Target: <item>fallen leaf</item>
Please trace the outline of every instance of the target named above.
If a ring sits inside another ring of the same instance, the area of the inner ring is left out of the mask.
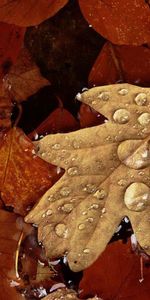
[[[0,140],[3,135],[4,131],[10,128],[11,126],[11,120],[12,104],[11,100],[8,94],[3,85],[3,84],[0,83]]]
[[[140,45],[146,43],[150,41],[150,10],[148,1],[138,0],[136,2],[136,4],[129,0],[125,1],[119,0],[108,0],[104,1],[100,0],[92,0],[94,1],[86,0],[79,0],[79,4],[84,17],[93,27],[96,31],[109,40],[115,44],[119,44]]]
[[[141,256],[132,251],[130,242],[123,244],[121,240],[108,245],[105,250],[102,254],[92,266],[85,270],[84,269],[83,277],[80,283],[80,288],[81,292],[80,297],[84,299],[88,296],[91,295],[91,296],[96,294],[106,300],[112,299],[117,300],[122,299],[126,299],[149,300],[150,288],[149,284],[150,276],[150,259],[144,260],[143,263],[143,274],[141,274]]]
[[[89,127],[97,125],[104,123],[105,118],[100,114],[93,109],[92,109],[87,105],[82,103],[80,107],[79,116],[80,124],[81,128]]]
[[[22,130],[17,128],[13,128],[8,131],[3,137],[0,142],[0,185],[1,197],[5,204],[14,207],[14,211],[24,215],[27,211],[43,194],[52,184],[52,180],[51,166],[36,156],[35,152],[35,148],[31,141],[26,137]]]
[[[25,298],[21,295],[21,294],[17,292],[16,287],[18,287],[21,283],[21,281],[19,277],[16,263],[18,244],[22,234],[23,230],[23,219],[21,223],[20,217],[19,217],[12,213],[7,212],[3,210],[0,210],[0,253],[1,251],[0,260],[0,282],[1,280],[0,290],[1,300],[5,300],[9,299],[14,300],[21,300]]]
[[[20,27],[0,22],[0,35],[1,39],[0,46],[0,77],[2,77],[7,74],[12,64],[15,63],[16,60],[23,42],[25,31],[27,29]]]
[[[37,136],[48,134],[50,133],[67,132],[75,130],[79,128],[79,124],[78,123],[71,113],[62,107],[63,108],[58,108],[53,111],[35,130],[28,135],[30,139],[34,139]]]
[[[1,0],[0,7],[0,21],[25,27],[27,26],[31,26],[36,25],[49,18],[56,14],[68,1],[69,0],[32,0],[28,1],[24,0]]]
[[[49,81],[43,77],[40,73],[40,71],[36,64],[33,62],[32,58],[27,49],[23,48],[20,53],[16,62],[11,68],[9,73],[5,76],[3,80],[5,87],[9,92],[10,95],[14,101],[19,102],[25,100],[30,96],[35,93],[41,88],[45,86],[49,85]]]
[[[150,86],[150,49],[144,46],[121,46],[113,45],[108,42],[103,46],[103,48],[96,60],[93,66],[89,75],[89,86],[91,87],[106,84],[110,84],[115,83],[120,81],[145,86]]]
[[[47,161],[64,168],[66,172],[56,184],[46,192],[37,205],[29,214],[26,218],[26,222],[31,222],[39,224],[39,239],[44,245],[46,249],[46,253],[48,257],[56,257],[66,253],[71,270],[78,271],[84,269],[93,263],[104,250],[107,244],[116,230],[120,222],[124,216],[128,216],[130,220],[137,239],[143,249],[150,254],[149,215],[149,210],[148,201],[150,196],[149,171],[149,149],[150,115],[149,107],[150,99],[150,89],[126,84],[113,85],[97,87],[78,95],[78,100],[87,104],[108,118],[108,122],[98,126],[84,129],[66,134],[49,135],[37,142],[39,149],[39,155]]]
[[[79,300],[79,298],[78,298],[76,293],[72,290],[67,289],[63,288],[64,289],[59,289],[55,292],[54,292],[43,298],[45,300],[53,300],[60,299],[71,300],[69,299],[74,300]],[[97,297],[95,297],[93,298],[89,298],[86,300],[103,300]]]

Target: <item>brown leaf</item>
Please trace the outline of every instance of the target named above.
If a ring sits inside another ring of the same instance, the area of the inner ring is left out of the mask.
[[[150,198],[149,163],[150,163],[149,154],[150,114],[150,89],[126,84],[113,85],[97,87],[78,95],[78,100],[87,104],[108,118],[107,122],[98,126],[84,129],[66,134],[48,135],[38,142],[39,150],[39,155],[47,161],[53,163],[67,170],[61,178],[41,199],[38,204],[29,214],[26,218],[26,221],[39,224],[39,239],[44,245],[46,249],[48,257],[57,256],[67,253],[68,260],[70,267],[75,271],[79,271],[87,267],[94,262],[103,251],[117,228],[121,220],[124,216],[128,216],[132,224],[133,229],[140,244],[149,254],[150,252],[149,213],[149,207],[148,202]]]
[[[8,75],[7,74],[3,80],[5,85],[6,90],[7,88],[9,92],[14,101],[19,102],[25,100],[30,96],[35,93],[41,88],[45,86],[49,85],[49,81],[43,77],[40,73],[39,69],[35,63],[33,61],[27,49],[23,48],[25,49],[22,49],[15,65],[12,66]]]
[[[77,129],[79,128],[79,124],[78,123],[71,113],[62,107],[61,109],[60,107],[56,109],[32,132],[29,134],[29,138],[32,139],[38,134],[39,135],[43,135],[51,133],[66,132],[72,131]]]
[[[14,128],[2,137],[0,144],[0,185],[1,197],[5,204],[6,205],[13,206],[15,211],[23,215],[27,213],[27,209],[35,203],[52,184],[51,177],[52,174],[50,165],[43,161],[35,155],[35,148],[31,141],[26,137],[22,130]]]
[[[15,216],[15,214],[0,210],[0,253],[1,251],[0,260],[0,279],[1,283],[0,288],[0,296],[1,300],[5,300],[9,299],[14,300],[21,300],[25,298],[22,295],[17,292],[16,287],[20,285],[21,281],[18,275],[17,267],[16,262],[17,262],[16,258],[16,254],[18,246],[19,240],[23,231],[23,219],[21,222],[20,217]]]
[[[60,299],[71,300],[69,299],[74,300],[79,300],[79,299],[76,294],[73,290],[66,289],[62,288],[64,289],[59,289],[55,292],[52,293],[45,297],[44,296],[44,300],[53,300]],[[86,300],[103,300],[97,297],[95,297],[93,298],[89,298]]]
[[[84,299],[89,295],[97,295],[105,299],[112,299],[116,300],[123,299],[149,300],[150,286],[149,287],[150,273],[150,259],[144,260],[143,263],[143,271],[140,267],[141,256],[132,251],[131,247],[130,242],[123,244],[121,240],[113,243],[109,244],[105,250],[95,263],[90,267],[84,271],[83,277],[80,283],[80,287],[81,293],[80,297]]]
[[[150,41],[150,20],[149,5],[147,1],[139,0],[136,1],[136,4],[129,0],[124,1],[120,0],[104,0],[106,1],[98,0],[79,0],[80,7],[83,14],[87,21],[92,25],[95,30],[107,39],[116,44],[120,44],[139,45],[146,43]]]
[[[28,1],[24,0],[1,0],[0,7],[0,21],[25,27],[27,26],[31,26],[36,25],[49,18],[56,14],[68,1],[69,0],[32,0]]]
[[[0,78],[1,76],[3,77],[9,70],[11,66],[16,60],[22,44],[25,32],[25,28],[22,28],[14,25],[10,25],[5,23],[0,22],[0,35],[1,39],[0,44]]]
[[[145,86],[150,86],[150,49],[146,47],[142,46],[121,46],[113,45],[108,42],[103,46],[103,48],[96,60],[93,66],[89,75],[89,86],[91,87],[106,84],[110,84],[115,83],[120,81]]]
[[[1,84],[0,82],[0,139],[2,138],[3,132],[11,127],[11,119],[12,103],[10,98],[7,92],[4,87],[3,83]]]

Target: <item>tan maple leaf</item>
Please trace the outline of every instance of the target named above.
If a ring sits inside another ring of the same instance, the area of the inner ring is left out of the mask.
[[[59,289],[55,292],[52,293],[45,297],[44,296],[44,300],[55,300],[60,299],[64,300],[62,299],[67,300],[79,300],[79,299],[76,294],[75,291],[64,288],[63,289]],[[97,297],[96,295],[94,298],[89,298],[86,300],[102,300],[102,299]]]
[[[38,204],[29,214],[26,218],[26,222],[31,222],[39,224],[39,239],[44,245],[49,257],[62,255],[66,253],[70,267],[76,272],[87,267],[92,264],[104,249],[116,230],[121,220],[124,216],[128,216],[131,222],[137,238],[141,246],[150,254],[150,236],[149,232],[150,216],[150,180],[149,171],[150,157],[149,148],[150,140],[149,136],[150,132],[150,88],[143,88],[127,84],[118,84],[93,88],[83,93],[78,95],[78,99],[87,104],[108,118],[108,121],[101,125],[76,131],[66,134],[61,134],[49,135],[40,140],[37,144],[39,148],[38,154],[45,160],[65,169],[66,171],[60,180],[50,189],[45,194],[41,199]]]

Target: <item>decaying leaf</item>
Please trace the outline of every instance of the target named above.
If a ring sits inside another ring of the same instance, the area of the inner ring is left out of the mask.
[[[35,155],[35,148],[31,141],[29,140],[21,130],[17,128],[13,128],[7,133],[2,136],[0,143],[0,185],[1,197],[5,204],[14,207],[15,212],[22,214],[26,214],[28,209],[35,203],[52,184],[51,177],[52,174],[50,165],[43,161]]]
[[[25,100],[30,96],[35,93],[41,88],[50,84],[48,80],[43,77],[40,73],[40,71],[36,64],[33,61],[27,49],[23,48],[20,53],[16,62],[16,64],[12,66],[8,75],[5,76],[4,80],[5,88],[7,88],[10,94],[14,101],[19,102]]]
[[[143,259],[143,268],[141,268],[141,256],[136,254],[132,249],[130,241],[127,243],[123,243],[122,241],[118,241],[109,244],[105,250],[95,263],[85,270],[84,269],[83,277],[80,283],[80,288],[81,292],[80,296],[83,300],[89,295],[97,295],[104,299],[112,299],[116,300],[123,299],[149,300],[150,286],[149,287],[150,273],[150,259]]]
[[[21,281],[18,274],[17,257],[17,250],[19,241],[22,235],[22,233],[24,229],[24,225],[23,220],[19,217],[12,213],[7,212],[3,210],[0,210],[0,254],[1,252],[0,259],[0,296],[1,300],[5,300],[9,299],[14,300],[21,300],[25,298],[21,295],[21,294],[17,292],[16,287],[18,287],[21,283]]]
[[[87,20],[93,27],[93,28],[103,36],[115,44],[140,45],[149,42],[150,38],[150,10],[148,1],[138,0],[134,3],[129,0],[124,1],[120,0],[91,0],[79,0],[80,7],[82,12],[84,16]]]
[[[81,270],[87,267],[95,261],[105,248],[120,222],[124,216],[128,216],[132,224],[133,229],[140,244],[150,255],[149,213],[150,209],[149,203],[150,197],[149,168],[150,160],[149,155],[150,113],[150,89],[126,84],[118,84],[106,86],[97,87],[76,96],[79,100],[89,105],[100,113],[107,117],[108,121],[101,125],[84,129],[66,134],[61,134],[49,135],[37,142],[39,149],[39,155],[47,161],[65,169],[66,171],[59,181],[42,197],[38,204],[29,214],[26,218],[26,222],[33,222],[39,225],[39,239],[44,245],[49,257],[67,254],[69,264],[72,270],[77,271]]]
[[[8,74],[9,69],[14,62],[15,62],[23,42],[24,34],[26,29],[21,27],[0,22],[0,35],[1,39],[0,44],[0,76],[4,76],[7,72]]]
[[[67,300],[79,300],[79,299],[76,294],[73,290],[65,289],[58,289],[56,292],[52,293],[45,297],[44,296],[44,300],[54,300],[58,299]],[[93,298],[89,298],[86,300],[101,300],[103,299],[99,298],[97,296]]]
[[[24,0],[1,0],[0,5],[0,21],[25,27],[27,26],[31,26],[36,25],[40,23],[46,19],[53,16],[58,11],[69,1],[67,0],[32,0],[28,1]]]
[[[94,64],[89,75],[89,85],[90,87],[102,85],[107,84],[112,84],[118,82],[125,82],[133,84],[136,84],[144,86],[150,86],[150,48],[143,46],[120,46],[114,45],[109,42],[107,42],[103,47]]]

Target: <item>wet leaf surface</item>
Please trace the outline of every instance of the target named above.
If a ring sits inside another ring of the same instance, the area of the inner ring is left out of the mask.
[[[86,0],[79,0],[80,7],[83,14],[88,23],[92,25],[95,30],[107,39],[116,44],[136,45],[140,45],[145,43],[149,43],[150,37],[150,9],[149,5],[146,1],[142,0],[137,0],[135,4],[129,0],[125,1],[109,0],[104,1],[100,0],[92,0],[94,1]]]
[[[27,26],[31,26],[36,25],[40,23],[46,19],[53,16],[58,11],[69,1],[67,0],[32,0],[28,1],[24,0],[1,0],[0,7],[0,21],[25,27]]]
[[[150,114],[149,109],[150,93],[149,88],[143,88],[125,84],[119,84],[94,88],[78,95],[78,100],[87,104],[108,118],[109,121],[102,125],[65,134],[49,135],[37,142],[39,149],[39,155],[48,162],[53,163],[66,170],[65,174],[62,177],[52,188],[47,191],[38,204],[29,214],[26,218],[26,222],[33,222],[39,225],[39,239],[45,245],[47,256],[51,257],[62,255],[67,252],[68,261],[72,270],[77,271],[84,269],[94,262],[103,251],[114,233],[123,217],[128,216],[131,222],[134,231],[141,246],[150,254],[149,217],[149,211],[148,200],[150,196],[149,179],[149,136]]]
[[[54,300],[58,299],[71,300],[69,299],[73,300],[77,300],[79,299],[76,294],[73,290],[61,289],[57,290],[56,292],[49,294],[46,298],[45,296],[44,300]],[[92,298],[88,298],[87,300],[101,300],[100,298],[96,297]]]

